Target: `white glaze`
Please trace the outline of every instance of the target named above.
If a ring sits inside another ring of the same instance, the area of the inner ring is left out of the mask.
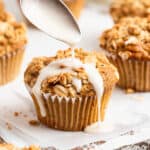
[[[125,45],[136,44],[138,43],[138,39],[134,36],[132,36],[130,37],[129,38],[126,42],[125,40]]]
[[[98,100],[98,109],[100,110],[101,104],[101,98],[103,94],[103,80],[98,71],[96,68],[96,66],[92,64],[83,64],[79,59],[70,57],[72,58],[67,58],[59,60],[55,60],[57,61],[51,63],[45,67],[41,70],[37,80],[33,88],[32,87],[32,91],[35,95],[38,101],[42,115],[45,116],[46,114],[46,112],[41,100],[41,89],[40,91],[42,81],[48,77],[58,75],[61,73],[73,72],[72,68],[78,68],[83,67],[85,70],[87,74],[89,82],[92,84],[96,92]],[[66,68],[60,68],[60,67],[62,64],[66,66]],[[99,110],[98,117],[100,122],[100,111]],[[78,84],[77,86],[79,86]]]
[[[82,87],[82,83],[80,79],[77,78],[73,78],[72,83],[76,88],[77,92],[80,92]]]
[[[31,22],[33,24],[41,30],[43,31],[54,38],[69,44],[70,45],[71,43],[71,45],[79,42],[81,37],[81,33],[77,23],[76,21],[69,12],[66,7],[62,4],[64,2],[57,0],[21,0],[21,6],[24,14]]]

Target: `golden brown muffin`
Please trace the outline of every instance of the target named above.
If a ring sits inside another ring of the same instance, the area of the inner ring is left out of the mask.
[[[40,150],[40,148],[36,146],[32,146],[28,148],[19,148],[13,145],[9,144],[0,144],[0,150]]]
[[[4,5],[3,0],[0,0],[0,11],[3,11],[4,7]]]
[[[72,64],[72,53],[71,49],[64,51],[59,51],[55,57],[45,57],[35,58],[29,65],[26,71],[24,80],[28,90],[33,98],[38,117],[41,122],[52,128],[75,131],[83,130],[85,127],[97,121],[98,119],[98,101],[95,89],[92,83],[91,83],[85,70],[83,67],[77,67],[75,66],[70,70],[66,72],[62,72],[69,67],[63,64],[65,63],[60,63],[58,67],[61,71],[56,75],[52,75],[51,72],[49,76],[43,79],[39,85],[39,91],[34,90],[40,79],[39,76],[41,76],[41,70],[45,69],[46,67],[54,62],[59,61],[70,58]],[[107,105],[112,92],[113,88],[118,80],[118,73],[115,67],[111,65],[104,55],[96,52],[88,52],[81,49],[75,49],[74,54],[75,58],[83,63],[83,64],[92,63],[96,65],[96,69],[98,72],[98,76],[102,76],[103,84],[103,88],[104,90],[101,97],[101,108],[100,112],[101,116],[101,120],[104,120],[105,113],[105,109]],[[46,113],[44,116],[42,113],[41,104],[44,108]],[[76,84],[80,85],[80,90]],[[41,95],[38,98],[37,94]],[[51,71],[54,68],[50,68]],[[102,83],[96,83],[100,85]]]
[[[22,23],[18,23],[11,17],[6,18],[9,20],[5,20],[5,15],[7,16],[11,16],[6,14],[5,12],[3,16],[1,12],[0,15],[0,85],[6,84],[7,83],[15,78],[19,72],[22,61],[23,56],[26,43],[27,43],[26,33],[26,29],[24,24]],[[2,18],[4,19],[1,19]],[[9,18],[11,19],[8,19]]]
[[[84,6],[84,0],[64,0],[65,3],[72,12],[75,17],[78,18],[79,18],[82,10]]]
[[[120,74],[120,77],[119,86],[126,89],[132,89],[138,91],[150,91],[150,20],[147,18],[142,18],[136,17],[134,18],[130,17],[128,18],[122,19],[120,22],[110,29],[105,31],[102,35],[100,39],[100,43],[101,47],[108,53],[106,53],[110,61],[117,67]]]
[[[128,17],[136,17],[134,16],[141,17],[146,17],[150,16],[150,1],[148,0],[113,0],[111,5],[110,12],[115,22],[118,22],[121,18]]]

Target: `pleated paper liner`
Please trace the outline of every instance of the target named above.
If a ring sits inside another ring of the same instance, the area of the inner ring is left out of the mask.
[[[117,67],[120,75],[120,79],[118,84],[121,88],[128,89],[132,89],[136,91],[143,92],[150,91],[150,61],[138,60],[134,59],[124,60],[118,56],[114,57],[112,56],[108,56],[109,60]]]
[[[65,3],[72,12],[75,17],[78,18],[79,18],[82,10],[84,6],[84,1],[86,0],[64,0]]]
[[[35,106],[38,118],[41,122],[51,128],[54,128],[59,130],[72,131],[80,131],[84,130],[84,128],[98,120],[98,102],[96,96],[92,97],[71,98],[60,97],[56,96],[50,96],[46,98],[43,96],[41,96],[42,104],[43,102],[46,112],[46,116],[44,117],[42,116],[38,102],[34,94],[31,94],[34,101]],[[102,118],[103,119],[104,119],[104,115],[105,111],[104,111],[107,105],[112,92],[112,88],[109,89],[111,90],[106,91],[103,96],[102,99],[103,102],[101,111],[102,110],[104,110],[100,113],[103,113]]]
[[[0,57],[0,85],[3,85],[15,79],[17,76],[20,70],[20,68],[23,58],[24,53],[24,49],[19,49],[19,50],[12,52],[9,53]]]

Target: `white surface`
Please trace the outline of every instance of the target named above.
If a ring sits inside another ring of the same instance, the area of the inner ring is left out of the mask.
[[[36,118],[34,109],[31,98],[25,88],[23,81],[23,73],[27,64],[29,63],[32,57],[45,55],[47,56],[55,54],[56,50],[68,47],[62,43],[52,39],[40,32],[30,27],[28,35],[29,39],[29,43],[27,47],[26,54],[23,66],[19,78],[15,81],[7,85],[0,88],[0,135],[3,135],[4,138],[9,141],[20,146],[28,144],[39,144],[42,146],[56,146],[62,150],[90,143],[96,141],[104,140],[108,140],[109,142],[103,145],[102,149],[106,149],[106,150],[126,144],[144,139],[150,138],[150,129],[148,128],[150,125],[150,93],[141,93],[126,95],[123,90],[117,89],[115,90],[109,104],[106,116],[106,120],[105,122],[107,125],[112,124],[114,128],[113,132],[103,132],[100,134],[89,134],[82,132],[65,132],[52,130],[45,127],[46,126],[33,127],[28,124],[28,121]],[[100,13],[97,13],[86,8],[83,13],[80,21],[81,29],[83,33],[83,37],[81,43],[77,46],[89,50],[100,50],[99,45],[98,38],[101,32],[112,25],[112,22],[108,15],[100,15]],[[20,21],[22,19],[20,15],[19,11],[16,6],[16,1],[5,0],[7,4],[8,9],[15,14]],[[137,131],[135,135],[122,136],[121,138],[118,138],[119,135],[131,130],[135,130]],[[14,117],[14,111],[20,112],[29,116],[25,119],[22,114],[20,117]],[[7,129],[5,122],[10,122],[13,127],[11,131]]]

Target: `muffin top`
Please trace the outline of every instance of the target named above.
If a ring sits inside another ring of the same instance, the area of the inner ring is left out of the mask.
[[[27,42],[26,33],[26,29],[24,24],[22,23],[18,23],[15,21],[1,21],[0,19],[0,56],[2,56],[8,53],[13,51],[17,51],[18,49],[22,49]]]
[[[40,148],[35,146],[32,146],[28,148],[19,148],[13,145],[9,144],[0,144],[0,149],[3,150],[40,150]]]
[[[105,91],[112,87],[118,80],[118,74],[116,68],[112,65],[109,62],[104,55],[96,52],[90,52],[84,51],[81,49],[75,49],[74,52],[74,57],[72,60],[72,51],[73,50],[70,49],[63,51],[58,51],[55,57],[42,57],[33,59],[33,60],[29,65],[25,73],[25,81],[26,85],[30,88],[33,88],[42,69],[50,64],[54,63],[57,61],[65,60],[66,59],[70,59],[70,63],[73,63],[74,59],[76,59],[84,64],[88,63],[89,64],[95,64],[98,72],[102,77],[103,79]],[[57,75],[50,75],[41,82],[41,88],[40,88],[42,93],[48,93],[52,95],[55,95],[67,97],[78,97],[82,95],[83,96],[95,96],[96,93],[94,88],[92,84],[89,80],[87,73],[83,67],[79,67],[75,66],[77,67],[73,67],[67,72],[61,72]],[[63,70],[64,69],[68,67],[62,63],[61,63],[60,63],[58,67]],[[99,84],[101,83],[96,83]]]
[[[4,10],[3,10],[1,11],[0,12],[0,21],[7,22],[15,22],[16,21],[13,15],[10,13]]]
[[[150,60],[150,18],[128,17],[121,20],[120,21],[118,24],[114,25],[111,29],[104,31],[101,37],[100,38],[100,46],[111,53],[119,56],[124,59],[135,58],[137,59]]]
[[[115,22],[118,22],[121,18],[129,16],[130,16],[134,17],[132,16],[146,17],[150,15],[150,1],[148,0],[113,0],[113,1],[111,5],[110,12],[112,15]]]

